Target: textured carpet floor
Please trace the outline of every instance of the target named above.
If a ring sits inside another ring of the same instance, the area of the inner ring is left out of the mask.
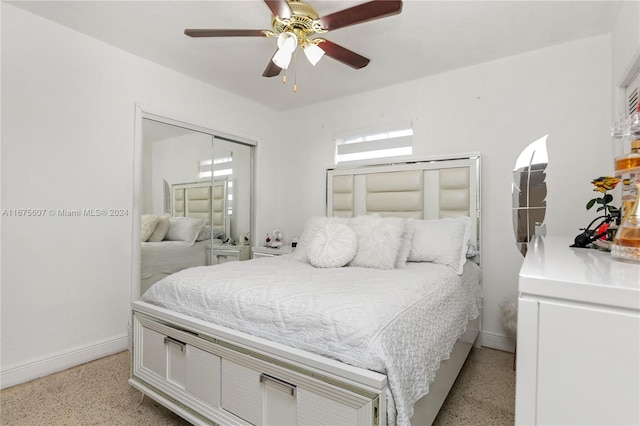
[[[190,424],[145,396],[141,405],[141,394],[126,383],[130,373],[130,352],[123,352],[1,391],[0,396],[0,424],[4,426],[19,425],[187,425]],[[438,426],[455,425],[512,425],[514,420],[515,373],[513,369],[513,354],[485,348],[474,349],[470,355],[434,424]]]

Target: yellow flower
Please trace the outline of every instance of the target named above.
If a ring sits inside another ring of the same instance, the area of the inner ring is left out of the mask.
[[[609,176],[604,176],[593,180],[592,183],[595,186],[594,191],[604,193],[609,190],[613,190],[621,180],[617,178]]]

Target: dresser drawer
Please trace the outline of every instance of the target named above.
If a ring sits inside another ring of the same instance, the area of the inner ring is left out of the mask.
[[[239,417],[255,425],[296,425],[296,408],[297,386],[274,377],[231,361],[222,360],[222,408]]]
[[[231,261],[239,261],[248,260],[250,256],[250,246],[242,246],[238,245],[234,246],[222,245],[224,246],[213,246],[211,250],[211,265],[219,264]]]
[[[221,406],[225,410],[256,426],[271,425],[303,425],[307,424],[326,425],[342,425],[373,424],[378,401],[371,397],[353,393],[344,389],[315,379],[305,375],[279,369],[272,364],[247,356],[236,356],[231,360],[223,356],[221,364]]]
[[[212,265],[219,264],[231,261],[240,261],[240,256],[239,252],[229,251],[215,250],[212,251],[211,262]]]
[[[220,357],[187,342],[189,336],[184,336],[179,333],[161,325],[141,319],[137,321],[138,347],[134,357],[134,374],[169,395],[176,395],[191,401],[195,407],[205,412],[214,413],[220,406],[220,375],[221,361]]]

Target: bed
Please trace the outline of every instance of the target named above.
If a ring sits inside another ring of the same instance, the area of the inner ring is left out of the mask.
[[[479,155],[401,164],[327,170],[327,216],[309,220],[294,254],[185,270],[160,281],[133,304],[133,366],[130,384],[195,424],[297,424],[420,425],[432,423],[473,344],[479,345],[481,296],[480,241]],[[332,267],[334,262],[348,250],[355,250],[345,267]],[[439,255],[453,240],[462,241],[453,254]],[[458,234],[450,239],[439,230],[451,226]],[[329,255],[314,248],[336,242]],[[331,239],[316,241],[332,232]]]
[[[229,235],[229,221],[226,213],[227,179],[217,179],[212,182],[196,182],[173,184],[170,191],[171,214],[160,215],[143,215],[142,223],[141,262],[141,294],[156,282],[169,275],[187,268],[208,265],[210,261],[210,254],[212,245],[223,243],[223,239]],[[144,238],[146,232],[148,237]]]

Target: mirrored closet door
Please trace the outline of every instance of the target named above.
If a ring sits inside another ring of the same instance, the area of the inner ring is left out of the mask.
[[[134,216],[132,297],[135,301],[154,283],[171,274],[190,267],[211,265],[212,251],[226,247],[232,248],[239,242],[247,243],[251,241],[253,220],[253,176],[255,143],[210,129],[139,110],[139,132],[137,139],[136,183],[134,187]]]

